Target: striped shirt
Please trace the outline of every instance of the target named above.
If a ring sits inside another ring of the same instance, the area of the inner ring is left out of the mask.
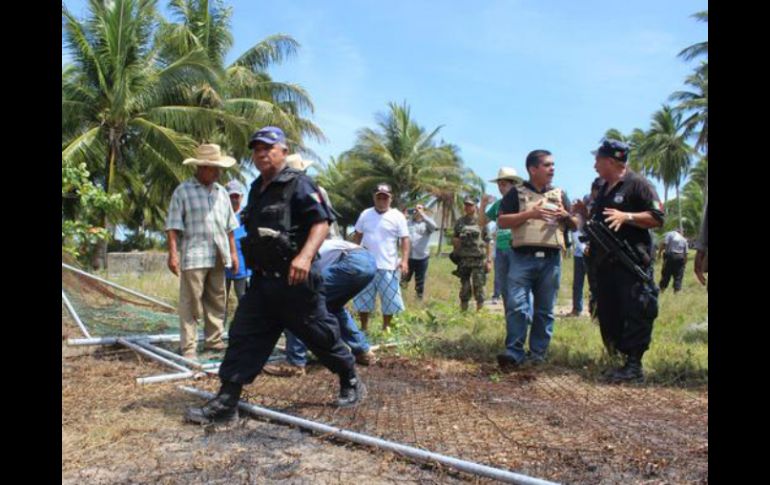
[[[181,233],[181,270],[215,267],[218,252],[227,268],[232,266],[228,237],[228,233],[236,229],[238,225],[227,191],[223,186],[215,182],[209,189],[193,177],[180,184],[173,193],[169,207],[165,231],[176,230]]]

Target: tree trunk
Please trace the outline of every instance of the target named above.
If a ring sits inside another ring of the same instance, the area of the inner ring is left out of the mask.
[[[675,187],[677,199],[678,212],[678,216],[679,220],[678,225],[680,231],[683,235],[682,213],[682,204],[679,189],[679,184],[677,183]]]
[[[104,185],[104,192],[109,195],[114,176],[116,163],[118,157],[120,136],[114,128],[110,128],[109,139],[110,150],[107,156]],[[107,269],[107,240],[102,240],[97,243],[96,250],[92,259],[92,265],[94,269]],[[106,230],[108,227],[107,218],[107,214],[103,213],[101,219],[101,224]]]
[[[443,239],[445,231],[445,223],[446,217],[445,204],[442,199],[440,203],[441,207],[441,219],[439,237],[437,252],[437,255],[440,255],[443,242]]]
[[[708,163],[706,165],[705,182],[705,186],[703,190],[704,194],[704,207],[707,206],[708,202]],[[708,146],[706,146],[706,160],[708,161]]]

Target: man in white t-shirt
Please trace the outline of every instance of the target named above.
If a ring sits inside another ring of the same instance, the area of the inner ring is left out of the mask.
[[[377,186],[374,196],[374,207],[366,209],[361,213],[355,226],[354,242],[366,248],[375,258],[377,269],[376,276],[368,286],[353,299],[353,306],[360,316],[362,329],[367,330],[369,314],[375,310],[377,292],[380,296],[383,316],[383,329],[388,329],[393,314],[405,310],[399,285],[400,275],[407,273],[410,250],[409,232],[405,216],[397,209],[391,208],[392,196],[391,186],[383,183]],[[401,250],[400,260],[398,252],[399,246]]]

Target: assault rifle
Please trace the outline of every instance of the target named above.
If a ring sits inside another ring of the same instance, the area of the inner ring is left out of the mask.
[[[630,246],[627,241],[618,238],[615,234],[606,224],[591,220],[584,225],[583,230],[591,244],[591,254],[597,254],[593,252],[600,247],[605,257],[613,257],[623,265],[627,269],[637,276],[646,283],[651,284],[655,281],[647,272],[642,269],[642,265],[647,266],[649,263],[649,256],[645,262],[640,253]]]

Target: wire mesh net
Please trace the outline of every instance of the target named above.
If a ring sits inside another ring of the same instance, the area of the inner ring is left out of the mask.
[[[177,314],[171,310],[95,280],[63,268],[62,273],[62,288],[79,317],[93,336],[119,336],[139,334],[179,334],[179,320]]]
[[[495,382],[489,378],[489,371],[446,372],[437,368],[443,362],[387,358],[362,372],[368,387],[368,399],[355,409],[339,409],[330,404],[337,389],[336,379],[320,367],[299,378],[260,377],[247,390],[246,396],[252,403],[316,421],[468,460],[565,483],[636,483],[659,480],[676,483],[706,483],[708,479],[708,392],[673,388],[612,386],[586,380],[573,371],[555,368],[544,372],[510,374]]]

